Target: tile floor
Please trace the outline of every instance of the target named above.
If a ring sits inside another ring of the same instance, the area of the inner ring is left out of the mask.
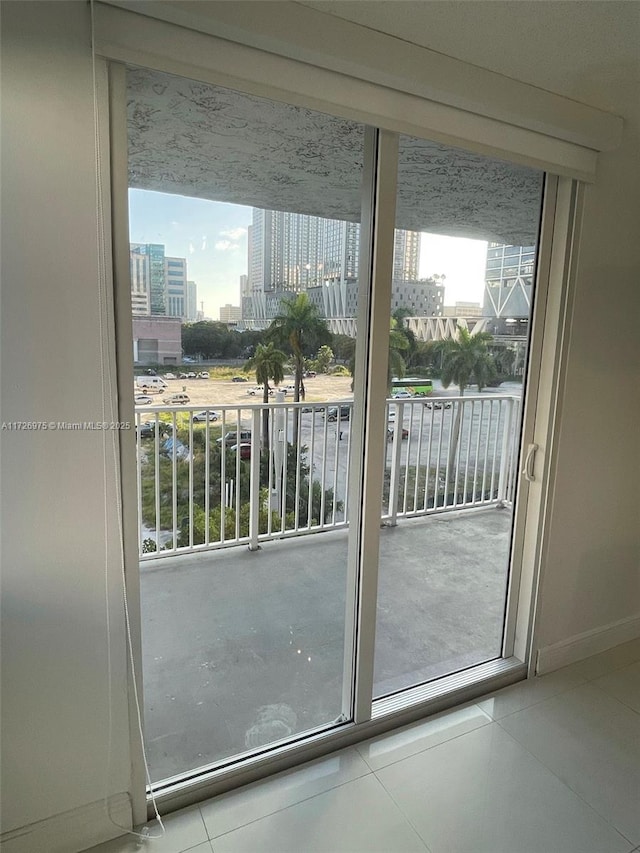
[[[626,853],[640,850],[640,639],[551,674],[504,689],[465,706],[371,740],[167,817],[165,837],[138,847],[136,839],[117,839],[92,849],[92,853],[126,853],[143,849],[155,853],[308,853],[358,853],[418,851],[440,853]]]

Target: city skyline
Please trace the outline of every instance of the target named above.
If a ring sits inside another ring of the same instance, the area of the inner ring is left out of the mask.
[[[168,256],[186,258],[189,278],[198,284],[198,310],[203,310],[205,318],[218,319],[220,308],[227,304],[240,305],[240,277],[247,274],[247,233],[252,220],[252,208],[238,205],[149,191],[131,189],[129,193],[130,243],[162,243]],[[423,233],[421,235],[419,276],[424,279],[434,275],[444,275],[445,305],[452,305],[456,302],[483,302],[487,246],[486,241]]]

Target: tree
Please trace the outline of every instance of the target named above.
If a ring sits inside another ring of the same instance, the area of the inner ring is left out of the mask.
[[[181,334],[182,340],[182,347],[185,355],[194,356],[201,356],[207,359],[216,358],[234,358],[239,356],[246,345],[245,340],[240,332],[230,329],[223,323],[212,321],[200,321],[195,323],[183,325]]]
[[[404,355],[410,346],[408,338],[398,326],[398,321],[393,315],[390,321],[388,366],[387,379],[387,387],[390,392],[393,377],[401,378],[405,375],[406,366]],[[349,371],[352,377],[351,390],[353,390],[353,380],[355,373],[355,352],[356,344],[355,339],[346,339],[351,345],[341,341],[340,348],[343,353],[347,354]]]
[[[407,338],[398,327],[398,322],[396,318],[391,318],[389,337],[389,354],[388,363],[387,386],[390,392],[393,377],[402,378],[405,373],[406,365],[404,357],[404,353],[409,349],[409,343]]]
[[[493,358],[488,349],[488,344],[494,339],[487,331],[471,335],[468,329],[458,325],[456,338],[445,341],[440,348],[442,359],[442,384],[447,389],[451,383],[458,385],[462,397],[469,384],[476,383],[480,392],[496,373]],[[462,406],[459,402],[456,406],[456,412],[448,461],[449,481],[451,483],[455,472],[455,458],[460,435]]]
[[[319,348],[313,363],[314,369],[319,373],[329,373],[329,367],[334,357],[334,353],[330,346],[324,345]]]
[[[324,321],[320,318],[317,307],[310,302],[307,293],[300,293],[296,297],[283,302],[283,312],[276,316],[269,327],[269,337],[281,345],[290,349],[292,355],[295,375],[294,384],[294,402],[306,399],[303,379],[305,354],[311,355],[321,345],[330,343],[332,337]],[[293,428],[294,442],[297,442],[299,412],[297,407],[294,411]]]
[[[393,322],[391,328],[397,331],[406,341],[406,345],[403,349],[402,357],[406,368],[415,367],[417,363],[416,359],[419,349],[419,343],[414,333],[406,326],[405,319],[412,315],[408,308],[402,307],[394,310],[392,314]]]
[[[294,298],[285,300],[282,306],[284,310],[274,318],[269,329],[270,337],[282,346],[288,346],[292,354],[295,374],[294,402],[305,399],[305,392],[303,379],[305,353],[310,355],[321,345],[330,343],[331,337],[325,322],[320,318],[317,307],[310,302],[307,293],[300,293]]]
[[[256,379],[258,384],[263,386],[263,401],[265,405],[263,409],[263,448],[269,448],[269,412],[266,406],[269,402],[270,380],[277,386],[281,383],[284,377],[284,366],[288,356],[282,351],[276,348],[273,342],[265,344],[258,344],[254,355],[245,363],[245,370],[255,370]]]
[[[464,327],[458,326],[456,338],[444,341],[441,348],[442,356],[442,384],[447,389],[451,383],[458,385],[462,397],[469,384],[477,384],[479,392],[484,388],[495,372],[495,367],[492,355],[489,351],[488,345],[493,339],[492,335],[486,332],[481,332],[473,335]]]

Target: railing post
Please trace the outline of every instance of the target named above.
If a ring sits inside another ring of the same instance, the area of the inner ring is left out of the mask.
[[[390,477],[389,500],[389,517],[388,526],[396,526],[398,510],[397,508],[400,478],[401,464],[402,436],[404,413],[404,404],[400,399],[395,403],[396,407],[396,416],[394,422],[393,432],[392,459]]]
[[[273,416],[271,433],[272,459],[274,470],[274,493],[270,497],[270,510],[275,509],[281,519],[281,529],[284,530],[284,520],[286,497],[286,488],[283,482],[285,455],[287,451],[287,438],[286,434],[287,424],[287,412],[284,406],[285,396],[283,392],[276,390],[275,401],[278,405],[273,410]]]
[[[506,499],[506,493],[509,476],[509,462],[511,455],[510,450],[513,451],[510,447],[512,439],[513,415],[513,406],[514,402],[513,398],[505,399],[506,407],[506,412],[503,430],[498,488],[497,501],[497,505],[500,509],[504,506]]]
[[[257,406],[252,412],[251,454],[250,465],[250,497],[249,532],[250,542],[248,547],[250,551],[257,551],[260,547],[258,543],[260,503],[260,434],[262,410]],[[240,453],[240,441],[236,452]]]

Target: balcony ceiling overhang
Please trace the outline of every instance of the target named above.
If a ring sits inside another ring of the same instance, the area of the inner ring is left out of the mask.
[[[359,222],[364,127],[351,121],[191,80],[144,69],[128,70],[128,110],[129,182],[131,187],[267,209],[275,209]],[[396,224],[397,228],[529,246],[537,240],[542,179],[540,171],[421,139],[402,137],[399,156]]]

